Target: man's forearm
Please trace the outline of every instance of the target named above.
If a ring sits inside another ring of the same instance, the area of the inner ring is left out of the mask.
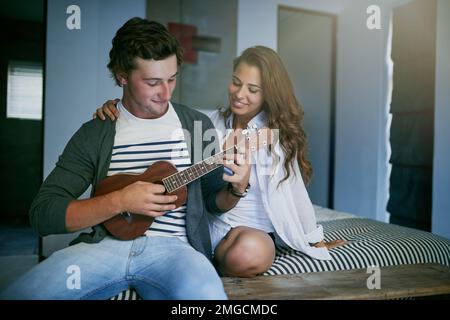
[[[74,232],[85,228],[94,226],[105,221],[119,213],[122,212],[118,198],[118,192],[111,192],[111,193],[89,199],[79,200],[75,200],[69,203],[66,212],[66,232]]]

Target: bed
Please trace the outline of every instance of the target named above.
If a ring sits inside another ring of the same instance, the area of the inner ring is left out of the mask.
[[[367,268],[372,266],[381,267],[424,264],[437,264],[450,267],[450,240],[427,232],[385,223],[369,219],[361,218],[354,215],[325,208],[319,206],[315,206],[316,213],[318,222],[323,226],[326,241],[338,239],[345,239],[349,241],[346,245],[332,249],[330,253],[333,259],[329,261],[321,261],[313,259],[295,250],[277,247],[275,260],[272,266],[263,276],[282,275],[331,271],[349,270]],[[134,290],[127,290],[112,298],[113,300],[140,299]]]
[[[333,271],[366,268],[370,266],[376,266],[380,267],[396,265],[426,263],[437,263],[450,266],[450,240],[435,235],[431,233],[418,230],[385,223],[369,219],[360,218],[356,216],[316,206],[315,208],[318,221],[324,228],[325,240],[345,239],[350,242],[344,246],[329,250],[333,260],[329,261],[321,261],[312,259],[305,255],[290,249],[278,248],[275,262],[265,274],[270,275],[327,271]]]

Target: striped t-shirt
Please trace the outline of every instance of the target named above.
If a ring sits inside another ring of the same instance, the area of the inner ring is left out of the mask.
[[[120,114],[116,124],[116,131],[111,161],[108,173],[108,176],[120,173],[126,173],[139,174],[143,172],[154,162],[162,160],[170,162],[180,171],[187,168],[191,165],[191,160],[187,148],[182,129],[181,123],[170,101],[168,110],[163,116],[157,119],[144,119],[138,118],[125,109],[120,101],[118,107]],[[186,230],[185,226],[186,220],[186,203],[175,210],[166,212],[165,215],[156,218],[145,234],[148,236],[176,236],[187,242]]]

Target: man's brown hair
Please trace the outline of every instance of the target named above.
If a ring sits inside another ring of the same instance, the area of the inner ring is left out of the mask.
[[[112,48],[109,53],[110,61],[107,66],[115,79],[116,83],[120,86],[121,85],[117,77],[118,73],[123,73],[128,74],[131,70],[135,69],[135,58],[159,60],[165,59],[175,54],[177,58],[178,67],[182,64],[183,54],[182,48],[174,36],[161,24],[157,22],[136,17],[127,21],[117,32],[112,41]]]

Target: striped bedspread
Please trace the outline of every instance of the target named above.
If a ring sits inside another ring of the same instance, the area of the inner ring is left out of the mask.
[[[406,264],[431,263],[439,263],[450,267],[450,240],[422,231],[389,224],[368,219],[357,218],[350,215],[343,217],[342,215],[336,220],[330,220],[318,222],[323,226],[326,241],[341,239],[345,239],[349,241],[346,245],[332,249],[330,253],[333,259],[329,261],[321,261],[313,259],[295,250],[277,247],[275,260],[272,266],[264,275],[273,275],[343,270],[365,268],[372,266],[386,266]],[[139,298],[134,290],[127,290],[112,299],[134,299]]]
[[[304,254],[291,249],[277,248],[277,254],[273,266],[264,274],[269,275],[345,270],[363,268],[370,266],[386,266],[406,264],[431,263],[439,263],[450,267],[450,240],[422,231],[384,223],[373,220],[356,218],[320,222],[323,226],[326,241],[341,239],[345,239],[349,241],[346,245],[329,250],[333,259],[329,261],[321,261],[310,258]]]

